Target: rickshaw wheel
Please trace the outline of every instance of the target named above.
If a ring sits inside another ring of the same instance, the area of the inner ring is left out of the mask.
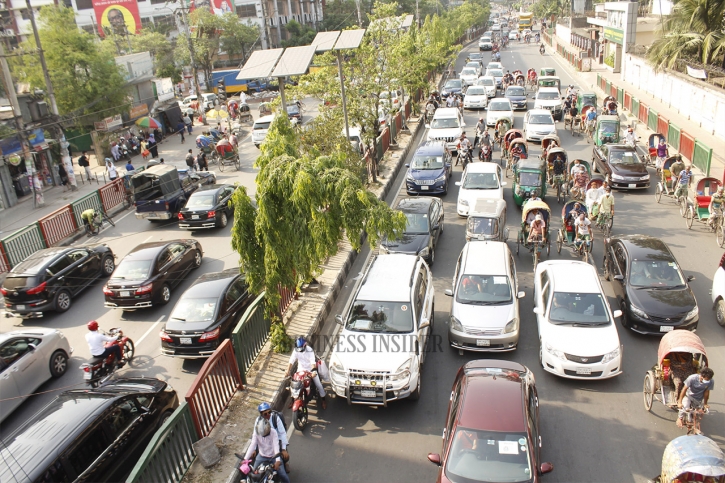
[[[561,253],[563,242],[561,231],[560,230],[557,234],[557,253]]]
[[[551,248],[551,244],[547,236],[547,257],[551,256],[550,255]]]
[[[660,203],[663,192],[663,190],[660,184],[658,183],[655,190],[655,196],[657,203]]]
[[[224,171],[224,167],[225,163],[224,164],[224,159],[220,159],[219,164],[219,169],[222,173]]]
[[[643,387],[643,398],[644,406],[647,411],[651,411],[653,403],[654,397],[654,377],[651,371],[648,371],[644,378]]]
[[[691,229],[693,223],[694,217],[694,209],[695,208],[691,207],[686,212],[686,217],[685,215],[686,220],[686,224],[688,229]]]
[[[678,199],[679,209],[681,216],[684,217],[686,216],[687,210],[688,205],[687,200],[684,196],[680,196]]]
[[[722,221],[721,221],[716,229],[716,241],[718,245],[718,246],[722,248],[725,243],[725,226]]]
[[[562,198],[562,193],[561,184],[558,184],[557,187],[557,202],[561,202]]]
[[[516,253],[518,257],[520,250],[520,245],[521,241],[520,240],[520,235],[517,239]]]

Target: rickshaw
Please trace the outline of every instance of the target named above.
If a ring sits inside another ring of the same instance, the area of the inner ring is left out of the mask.
[[[556,72],[555,68],[545,67],[540,69],[539,76],[549,76],[551,77],[556,76]]]
[[[585,106],[591,106],[596,108],[597,102],[597,97],[595,93],[591,92],[578,93],[576,106],[580,114]]]
[[[605,216],[600,216],[599,207],[599,201],[590,206],[586,197],[585,198],[585,204],[587,204],[588,217],[592,223],[592,226],[595,226],[601,230],[606,239],[610,236],[613,225],[613,217],[611,213]],[[586,191],[587,193],[597,184],[600,191],[605,179],[600,176],[593,176],[591,180],[587,183]]]
[[[596,110],[595,106],[584,106],[580,114],[580,133],[584,133],[586,132],[589,137],[592,138],[595,131],[596,125],[596,121],[594,121],[592,125],[588,125],[587,120],[587,115],[589,110]]]
[[[575,164],[576,160],[570,161],[567,167],[567,186],[566,188],[571,198],[572,199],[584,202],[586,187],[591,179],[591,167],[589,162],[584,160],[580,159],[580,163],[584,168],[582,176],[576,177],[572,177],[572,169]]]
[[[503,142],[504,135],[511,130],[512,126],[511,122],[508,118],[499,119],[496,123],[494,134],[494,142],[498,142],[502,148],[502,159],[504,159]]]
[[[239,107],[238,118],[239,122],[253,122],[253,116],[252,116],[250,107],[247,103],[242,103]]]
[[[516,253],[518,256],[521,246],[530,251],[533,257],[533,269],[535,272],[542,250],[546,247],[547,256],[550,256],[550,248],[549,223],[551,219],[551,212],[549,207],[544,201],[538,200],[527,200],[522,209],[522,216],[521,227],[517,236],[517,242]],[[545,225],[543,237],[541,241],[528,241],[530,224],[532,220],[526,221],[535,209],[541,214]]]
[[[528,74],[527,84],[529,88],[529,89],[533,91],[537,85],[537,80],[538,76],[534,70],[531,70]]]
[[[561,253],[562,247],[565,246],[578,250],[586,263],[588,262],[593,246],[593,240],[589,240],[588,243],[577,246],[575,220],[571,212],[576,204],[580,205],[579,213],[584,213],[587,218],[588,214],[585,203],[575,200],[570,200],[563,205],[562,210],[562,224],[557,234],[557,253]]]
[[[653,483],[689,483],[693,482],[714,483],[725,483],[725,455],[716,442],[703,435],[683,435],[671,441],[666,447],[663,454],[661,474],[653,479]]]
[[[271,103],[267,102],[263,102],[259,104],[258,108],[260,117],[268,115],[271,115],[272,113]]]
[[[523,132],[517,129],[508,129],[501,139],[501,155],[502,161],[507,159],[506,169],[508,170],[511,166],[509,151],[511,143],[514,139],[523,138]]]
[[[655,196],[658,203],[659,203],[663,194],[667,196],[674,196],[675,189],[673,188],[674,179],[670,169],[672,165],[676,160],[676,156],[671,156],[665,160],[660,171],[660,179],[655,189]]]
[[[238,150],[226,139],[223,139],[217,143],[215,149],[218,155],[219,168],[223,173],[225,165],[232,166],[238,171],[240,167],[240,162]]]
[[[649,165],[653,166],[655,164],[657,156],[657,147],[659,144],[660,139],[665,140],[666,143],[666,137],[660,133],[650,134],[648,141]]]
[[[533,192],[537,193],[542,200],[545,196],[547,188],[546,179],[546,166],[545,162],[537,158],[523,159],[518,162],[514,174],[514,179],[512,188],[514,200],[517,206],[521,207],[525,201],[532,197]]]
[[[542,153],[540,157],[542,159],[546,159],[547,151],[552,148],[560,147],[561,142],[558,136],[554,134],[550,134],[542,138],[541,145],[542,149]]]
[[[474,202],[473,206],[469,212],[466,224],[466,241],[479,240],[501,241],[504,242],[508,239],[509,233],[509,229],[506,225],[506,202],[502,199],[479,198]]]
[[[529,149],[528,144],[523,137],[516,137],[511,142],[509,146],[508,153],[509,153],[507,167],[507,177],[509,168],[513,173],[516,169],[517,163],[522,159],[528,159]]]
[[[707,224],[710,216],[709,209],[711,198],[722,184],[722,182],[716,178],[710,177],[706,177],[698,180],[694,193],[690,191],[686,204],[685,218],[688,229],[690,230],[695,220]],[[708,225],[711,231],[715,231],[716,223],[719,228],[718,220],[722,218],[721,213],[715,215],[714,223]]]
[[[566,176],[561,179],[554,179],[553,170],[553,164],[557,156],[562,156],[565,162],[565,165],[568,165],[568,156],[566,150],[559,147],[555,147],[548,150],[546,159],[547,165],[548,181],[556,191],[557,195],[557,202],[561,202],[565,197],[567,193],[566,188]]]
[[[604,144],[610,144],[619,142],[620,138],[620,121],[618,116],[608,115],[600,115],[597,119],[594,139],[596,146],[601,146]]]
[[[665,333],[660,341],[657,356],[657,363],[646,373],[643,384],[643,400],[645,409],[650,412],[655,399],[674,411],[678,409],[678,395],[682,389],[685,379],[708,365],[706,350],[700,338],[693,332],[686,330],[676,330],[670,325],[661,325],[661,331]],[[688,431],[692,429],[689,426],[690,418],[688,418]]]
[[[520,71],[515,71],[513,75],[514,75],[514,83],[519,86],[524,87],[525,87],[526,83],[526,80],[524,74]]]
[[[559,77],[553,76],[540,76],[537,82],[538,88],[545,87],[556,87],[561,93],[561,82]]]

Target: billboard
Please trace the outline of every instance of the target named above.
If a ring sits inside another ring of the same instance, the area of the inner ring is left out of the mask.
[[[92,0],[92,3],[98,25],[99,33],[102,37],[108,34],[115,35],[120,35],[137,34],[141,29],[141,22],[138,7],[137,0]]]
[[[215,14],[220,16],[226,13],[231,13],[235,12],[234,0],[189,0],[189,4],[190,12],[198,8],[203,8],[210,9]]]

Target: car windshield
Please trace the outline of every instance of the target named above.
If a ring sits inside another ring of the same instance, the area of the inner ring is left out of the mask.
[[[216,308],[218,302],[217,298],[190,298],[182,297],[174,309],[170,317],[171,320],[177,320],[183,322],[202,322],[214,320]]]
[[[508,276],[477,275],[465,274],[460,278],[458,286],[456,298],[457,302],[465,304],[493,305],[506,303],[511,301],[511,293]]]
[[[420,155],[416,155],[413,160],[411,164],[411,169],[426,170],[436,170],[444,168],[443,156]]]
[[[489,105],[488,110],[491,111],[510,111],[511,107],[509,103],[507,102],[491,102]]]
[[[447,88],[461,88],[461,81],[459,80],[450,80],[448,81],[447,81],[444,87]]]
[[[477,73],[475,69],[473,68],[466,68],[462,70],[461,75],[462,76],[477,76]]]
[[[498,229],[498,219],[492,218],[469,216],[467,223],[467,231],[473,235],[495,235]]]
[[[407,223],[405,233],[412,234],[425,234],[429,233],[429,229],[428,216],[426,213],[404,213],[407,219]]]
[[[486,90],[482,87],[469,87],[469,88],[466,93],[466,97],[467,96],[486,95]]]
[[[499,187],[497,177],[495,173],[467,173],[461,187],[467,189],[475,190],[488,189],[498,189]]]
[[[479,78],[476,84],[478,85],[489,86],[493,86],[495,82],[493,78]]]
[[[682,275],[675,262],[670,261],[638,260],[633,260],[629,278],[631,286],[635,287],[658,288],[681,288],[685,286],[685,282]]]
[[[487,72],[487,75],[495,77],[503,77],[503,71],[498,69],[492,69]]]
[[[148,277],[152,264],[152,260],[137,260],[130,259],[126,260],[123,260],[116,268],[113,274],[112,278],[121,279],[138,280],[142,280]]]
[[[508,96],[525,96],[524,88],[520,87],[509,87],[506,92],[507,97]]]
[[[444,118],[436,119],[434,118],[431,124],[431,129],[449,129],[456,128],[460,127],[459,122],[457,118]]]
[[[540,185],[541,177],[539,173],[529,172],[521,172],[519,176],[519,184],[523,186],[530,186],[536,187]]]
[[[351,331],[360,332],[385,333],[407,333],[412,332],[413,328],[412,310],[409,302],[392,302],[364,301],[356,300],[353,304],[349,320],[346,323],[346,329]]]
[[[482,37],[481,42],[491,42],[491,38],[489,37]]]
[[[600,293],[578,293],[554,292],[549,318],[552,323],[559,325],[604,325],[609,323],[609,319],[604,300]]]
[[[458,427],[448,454],[445,472],[450,481],[468,481],[506,483],[527,482],[532,480],[532,473],[529,443],[525,433],[508,433],[474,430]]]
[[[298,106],[294,105],[289,105],[286,107],[288,115],[296,115],[300,113]]]
[[[193,209],[199,209],[210,208],[214,206],[214,195],[211,193],[202,193],[192,195],[186,205],[186,208]]]
[[[556,100],[560,98],[559,93],[555,92],[539,92],[536,97],[540,100]]]
[[[552,116],[548,114],[534,114],[529,117],[529,124],[548,124],[550,125],[554,123]]]
[[[482,59],[482,54],[474,52],[469,54],[469,58],[472,62],[474,60],[478,60]]]
[[[618,165],[638,165],[642,163],[635,152],[627,151],[622,151],[612,150],[610,156],[610,163]]]

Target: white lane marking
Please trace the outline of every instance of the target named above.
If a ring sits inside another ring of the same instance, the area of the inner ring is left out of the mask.
[[[165,315],[162,315],[138,340],[136,343],[136,347],[138,347],[142,342],[154,329],[165,317]]]
[[[135,214],[135,211],[131,210],[133,211],[128,211],[130,212],[126,214],[117,220],[115,221],[118,222],[119,222],[128,216],[132,214]]]
[[[152,238],[153,238],[154,235],[151,235],[145,239],[142,243],[142,244],[145,243]]]

